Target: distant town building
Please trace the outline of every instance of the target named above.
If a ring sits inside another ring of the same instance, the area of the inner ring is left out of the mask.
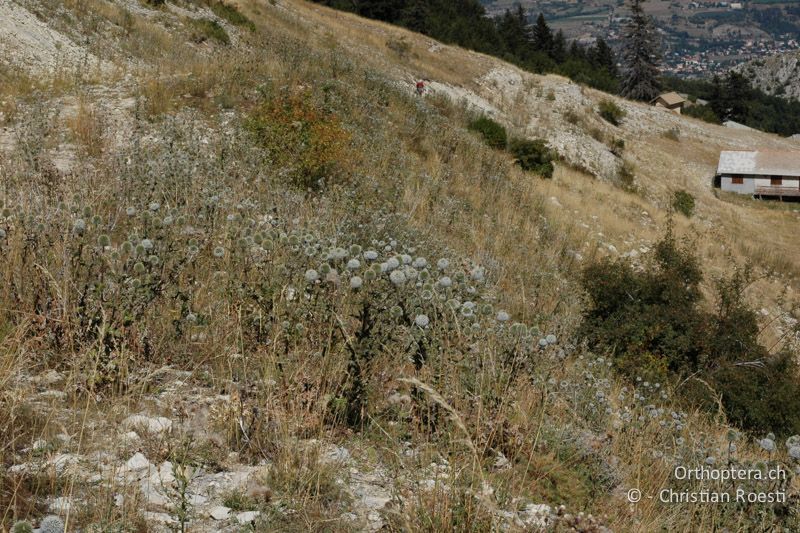
[[[721,151],[715,182],[722,190],[762,197],[800,197],[800,151],[791,152],[769,151]]]
[[[687,101],[683,96],[675,92],[671,92],[660,95],[651,101],[652,105],[670,110],[680,115]]]

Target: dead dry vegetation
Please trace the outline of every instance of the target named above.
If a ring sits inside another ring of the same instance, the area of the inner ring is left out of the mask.
[[[15,17],[28,16],[96,61],[93,66],[69,64],[58,55],[28,64],[0,61],[0,275],[0,530],[55,514],[68,531],[520,531],[797,530],[795,462],[781,441],[770,452],[727,426],[724,412],[711,415],[681,408],[669,383],[622,383],[603,354],[592,354],[573,339],[584,303],[576,277],[584,264],[608,255],[640,260],[664,232],[673,191],[686,190],[697,199],[695,217],[674,216],[676,232],[694,238],[709,283],[736,263],[752,262],[759,275],[747,296],[763,312],[763,344],[776,350],[792,345],[795,334],[799,253],[797,209],[716,196],[709,185],[718,148],[751,146],[788,147],[791,141],[710,126],[619,100],[627,116],[617,128],[596,115],[603,95],[558,78],[529,75],[493,59],[439,44],[405,31],[293,0],[193,2],[11,0]],[[782,465],[790,477],[760,488],[788,490],[787,505],[665,505],[652,498],[631,506],[625,495],[633,487],[652,497],[667,485],[679,490],[713,489],[716,482],[671,480],[674,464],[697,466],[711,462],[758,467]],[[506,153],[491,149],[465,127],[477,111],[491,113],[514,133],[546,139],[563,156],[551,181],[521,171]],[[634,186],[623,191],[616,175],[625,160],[635,169]],[[417,99],[409,80],[430,77],[432,93]]]

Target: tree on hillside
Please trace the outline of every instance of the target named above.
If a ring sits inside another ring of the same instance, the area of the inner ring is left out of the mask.
[[[535,50],[550,54],[552,50],[553,40],[553,34],[542,13],[540,13],[538,17],[532,33],[533,46]]]
[[[617,65],[617,61],[614,52],[604,39],[598,38],[594,46],[589,51],[588,58],[594,68],[599,68],[604,70],[614,77],[618,76]]]
[[[524,61],[530,56],[530,42],[532,37],[525,12],[521,6],[518,4],[514,11],[506,10],[505,14],[500,18],[497,24],[498,31],[505,47],[505,53]]]
[[[658,39],[652,18],[645,13],[643,7],[644,0],[630,0],[631,19],[626,28],[624,39],[623,58],[624,68],[622,81],[621,94],[628,98],[639,100],[650,100],[658,96],[660,89],[658,78],[659,74],[658,66],[660,59]]]

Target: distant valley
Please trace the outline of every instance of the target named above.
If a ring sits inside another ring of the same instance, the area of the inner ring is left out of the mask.
[[[738,63],[800,50],[800,5],[796,2],[753,1],[747,2],[680,2],[661,0],[649,0],[644,8],[653,15],[662,34],[666,72],[683,77],[701,76],[710,72],[721,72]],[[499,15],[519,2],[532,18],[543,12],[552,28],[563,30],[567,37],[589,43],[601,35],[613,45],[618,45],[628,12],[623,2],[617,0],[561,1],[537,0],[484,0],[484,4],[491,15]]]

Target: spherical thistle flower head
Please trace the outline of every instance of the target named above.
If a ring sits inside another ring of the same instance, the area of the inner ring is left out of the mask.
[[[444,258],[440,258],[437,262],[437,267],[441,270],[445,270],[449,267],[450,263],[448,259]]]
[[[148,207],[150,211],[154,212],[159,210],[161,206],[159,202],[154,202],[156,201],[152,202],[151,202]]]
[[[347,263],[346,267],[350,270],[355,270],[359,269],[361,265],[359,260],[355,259],[350,259]]]
[[[82,209],[82,213],[83,217],[88,218],[90,218],[92,215],[92,209],[90,206],[86,206]]]
[[[145,264],[139,261],[134,264],[134,272],[138,274],[143,274],[146,270]]]
[[[405,284],[407,280],[406,275],[402,271],[398,270],[393,270],[390,274],[390,280],[393,284],[397,286],[401,286]]]
[[[54,515],[51,515],[44,518],[40,524],[39,529],[40,533],[64,533],[64,523],[59,517]]]
[[[400,257],[400,261],[401,261],[403,265],[408,265],[412,263],[413,259],[410,255],[406,254],[402,254]]]
[[[758,441],[761,448],[770,453],[774,451],[775,449],[775,443],[773,439],[768,437],[765,438]]]
[[[500,310],[497,314],[496,316],[496,320],[500,322],[505,322],[509,320],[510,319],[510,315],[505,311],[504,310]]]
[[[109,236],[105,234],[98,236],[98,245],[103,248],[110,246],[111,241]]]
[[[93,225],[96,226],[98,226],[102,224],[102,218],[99,216],[95,215],[91,220]]]
[[[336,260],[342,260],[346,258],[347,258],[347,252],[344,248],[338,247],[334,248],[330,252],[331,257]]]
[[[4,229],[0,228],[0,239],[5,239],[6,235],[6,231]]]
[[[521,336],[525,334],[526,329],[523,323],[516,322],[511,326],[510,330],[512,334],[516,336]]]
[[[481,267],[474,267],[471,272],[470,275],[473,280],[477,282],[482,282],[485,278],[485,269]]]
[[[160,260],[158,256],[154,255],[151,255],[148,257],[148,261],[151,265],[156,266],[160,264]]]
[[[199,249],[197,246],[193,245],[189,245],[187,249],[188,253],[192,255],[199,253]]]
[[[86,229],[86,224],[85,220],[81,219],[76,219],[73,224],[73,232],[78,235],[80,235],[84,233]]]
[[[712,465],[716,463],[716,461],[715,457],[711,456],[707,456],[704,462],[708,465]]]
[[[302,335],[305,333],[306,329],[304,325],[300,323],[297,323],[295,326],[295,332],[300,335]]]
[[[368,281],[372,281],[376,279],[377,275],[374,270],[370,269],[364,272],[364,278]]]
[[[300,242],[300,238],[296,235],[291,235],[288,240],[288,244],[291,246],[299,246]]]
[[[131,285],[133,289],[139,289],[141,286],[141,281],[138,279],[134,279],[131,281]]]
[[[446,302],[446,304],[451,310],[455,311],[460,309],[461,303],[459,300],[455,299],[451,299]]]
[[[197,321],[197,315],[194,313],[191,312],[186,315],[186,320],[191,323],[196,323]]]
[[[733,429],[729,429],[727,433],[727,439],[729,442],[733,442],[737,440],[739,435],[737,431]]]
[[[149,239],[142,239],[141,243],[140,244],[144,250],[148,251],[154,248],[153,242]]]
[[[225,249],[221,246],[218,246],[213,249],[213,255],[218,258],[220,258],[224,257],[225,253]]]
[[[546,340],[547,339],[541,338],[538,342],[539,347],[541,348],[545,348],[549,345],[548,344]]]
[[[428,263],[426,259],[422,257],[417,257],[412,263],[413,267],[420,270],[426,268]]]
[[[788,437],[785,443],[787,449],[792,447],[795,446],[800,446],[800,436],[796,435],[795,435]]]
[[[360,289],[363,285],[363,281],[361,277],[357,276],[353,276],[350,280],[350,288],[354,290]]]
[[[359,256],[362,252],[362,248],[359,244],[354,244],[349,247],[349,253],[351,257],[355,257]]]
[[[796,445],[789,448],[788,453],[791,458],[796,460],[800,460],[800,446]]]
[[[448,288],[452,286],[452,280],[447,276],[442,276],[438,281],[439,286],[444,288]]]
[[[550,334],[546,336],[545,339],[548,344],[555,344],[557,341],[556,335]]]
[[[403,311],[401,307],[396,305],[390,308],[390,315],[394,318],[398,318],[402,317],[403,313]]]
[[[391,257],[386,261],[387,269],[389,270],[393,270],[397,269],[400,265],[400,263],[399,259],[395,257]]]
[[[422,328],[426,328],[429,325],[430,321],[428,316],[424,314],[419,314],[415,316],[415,323],[418,327]]]
[[[308,269],[305,273],[304,276],[305,280],[310,283],[313,283],[319,280],[319,274],[316,270],[312,269]]]
[[[363,253],[364,258],[369,261],[373,261],[377,259],[379,256],[378,252],[377,252],[373,250],[368,250]]]
[[[173,224],[174,220],[174,218],[173,217],[168,215],[162,220],[162,225],[165,226],[170,226]]]
[[[427,301],[432,299],[433,297],[433,292],[430,290],[424,289],[421,293],[421,297],[422,299]]]
[[[319,268],[320,273],[323,275],[327,275],[332,271],[332,267],[326,262],[327,263],[322,263]]]
[[[419,272],[418,277],[420,280],[425,282],[429,280],[430,278],[430,274],[429,270],[425,269],[424,269]]]

